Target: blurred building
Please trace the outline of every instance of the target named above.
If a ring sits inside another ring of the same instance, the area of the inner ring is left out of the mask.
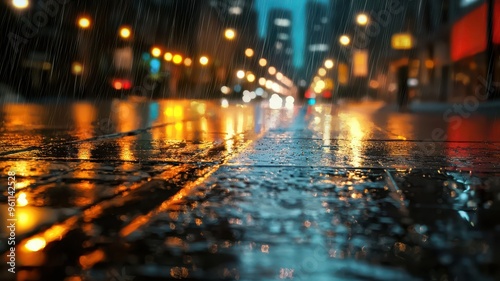
[[[196,98],[208,98],[221,96],[220,87],[230,83],[237,69],[245,67],[248,62],[244,54],[246,48],[255,46],[258,41],[256,14],[253,8],[253,1],[233,0],[221,0],[201,1],[191,0],[189,1],[157,1],[157,10],[162,11],[158,15],[143,13],[140,19],[145,29],[149,27],[151,31],[144,30],[145,34],[154,32],[155,36],[151,38],[144,38],[142,42],[148,42],[149,46],[158,46],[162,51],[160,57],[161,68],[165,73],[165,84],[161,92],[161,97]],[[230,39],[226,33],[229,29],[234,33]],[[178,62],[172,59],[177,56]]]
[[[304,63],[303,70],[304,76],[308,79],[312,78],[312,76],[328,55],[330,53],[332,33],[331,17],[329,5],[310,0],[306,5],[306,26]]]
[[[292,28],[293,20],[291,11],[280,9],[273,9],[268,13],[267,34],[265,45],[265,49],[264,53],[269,59],[270,64],[276,67],[281,71],[289,75],[293,70],[293,54],[294,52],[292,44]]]
[[[196,24],[195,38],[194,43],[196,62],[193,67],[193,74],[190,79],[191,84],[196,84],[194,91],[198,97],[218,97],[223,94],[220,91],[221,87],[227,85],[234,84],[235,74],[238,69],[249,69],[253,65],[245,55],[245,50],[250,47],[255,53],[258,50],[253,50],[258,43],[257,22],[257,15],[253,8],[253,1],[233,0],[213,0],[200,2],[201,8],[200,13],[197,19],[193,20]],[[209,62],[205,65],[201,65],[197,60],[203,56],[207,57]],[[231,30],[231,37],[226,33]]]
[[[70,83],[71,62],[77,58],[78,50],[76,43],[77,35],[75,26],[76,18],[71,24],[59,13],[64,8],[57,2],[49,8],[47,13],[43,8],[42,1],[31,1],[27,7],[17,6],[11,1],[0,1],[2,16],[2,36],[7,39],[7,44],[2,44],[2,66],[0,70],[1,81],[14,87],[16,91],[21,93],[36,92],[42,94],[48,90],[61,91],[59,81]],[[72,15],[72,8],[65,11]]]
[[[453,101],[462,101],[468,96],[476,95],[476,89],[485,92],[488,63],[491,59],[487,57],[488,39],[488,25],[491,24],[492,30],[492,49],[495,53],[491,58],[494,68],[494,76],[493,81],[500,81],[500,70],[498,64],[498,47],[500,43],[500,1],[496,0],[490,1],[495,5],[494,9],[487,6],[489,1],[481,0],[458,0],[454,1],[446,0],[422,0],[421,18],[419,24],[421,28],[418,33],[417,60],[420,65],[416,78],[419,84],[417,98],[424,100]],[[488,23],[488,9],[492,9],[493,21]],[[493,92],[489,98],[496,96]],[[498,88],[497,82],[492,85]]]
[[[380,98],[395,101],[401,91],[406,91],[410,100],[419,101],[462,102],[468,97],[476,96],[477,101],[485,101],[487,69],[489,61],[493,66],[493,90],[488,99],[497,97],[500,75],[498,63],[498,54],[500,42],[500,0],[491,1],[495,6],[493,10],[491,48],[493,52],[492,61],[487,57],[488,41],[488,1],[482,0],[422,0],[401,3],[401,9],[379,8],[379,13],[369,13],[382,27],[378,37],[387,38],[386,43],[378,39],[373,49],[380,59],[371,70],[369,85],[376,89]],[[477,96],[478,91],[484,95]]]
[[[352,10],[353,12],[352,6],[355,2],[348,0],[330,0],[329,9],[331,20],[331,31],[332,29],[331,45],[338,44],[338,39],[341,35],[349,33],[349,29],[352,24],[353,23],[349,21],[352,19]]]
[[[214,8],[221,22],[227,27],[236,29],[240,35],[240,40],[243,45],[254,45],[256,42],[258,33],[257,20],[257,14],[254,9],[254,0],[210,0],[210,6]]]
[[[6,34],[12,44],[2,50],[2,54],[5,58],[4,63],[12,68],[8,71],[1,70],[0,75],[1,79],[12,85],[19,85],[16,90],[24,95],[44,96],[48,95],[69,97],[80,96],[84,93],[91,93],[100,94],[110,87],[107,79],[113,70],[116,50],[126,48],[132,41],[126,42],[119,35],[119,29],[123,26],[129,26],[133,31],[135,27],[137,15],[131,1],[120,1],[116,0],[108,1],[105,6],[99,1],[86,1],[82,2],[70,1],[61,5],[61,1],[50,1],[34,0],[28,2],[28,7],[16,6],[14,1],[1,1],[3,17],[5,23],[2,27],[2,33]],[[133,53],[129,52],[127,56],[129,61],[129,72],[132,67]],[[126,62],[122,61],[119,65],[124,67]]]
[[[202,1],[191,0],[173,1],[148,0],[144,1],[121,0],[99,1],[67,1],[64,5],[56,1],[32,0],[27,7],[16,7],[12,1],[0,1],[2,21],[1,30],[12,44],[3,44],[0,48],[3,63],[0,69],[0,82],[14,86],[23,94],[71,96],[116,94],[124,90],[138,94],[159,95],[167,97],[183,95],[198,85],[205,85],[201,89],[213,88],[218,84],[223,84],[229,78],[231,66],[245,63],[244,49],[258,43],[256,14],[252,6],[253,1],[232,0]],[[224,32],[228,27],[237,31],[236,40],[225,40]],[[207,64],[200,63],[201,57],[207,57]],[[150,52],[155,48],[159,49],[157,55]],[[153,81],[156,87],[150,86]]]

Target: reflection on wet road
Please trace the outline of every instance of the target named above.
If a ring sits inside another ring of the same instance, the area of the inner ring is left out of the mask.
[[[459,127],[445,122],[438,116],[368,110],[362,106],[334,108],[325,105],[303,108],[272,110],[260,105],[222,108],[216,102],[173,100],[153,102],[116,100],[98,105],[84,102],[61,105],[5,105],[1,116],[3,124],[0,151],[3,188],[8,170],[17,171],[17,280],[163,280],[167,279],[218,280],[494,280],[500,273],[495,266],[500,260],[498,221],[495,216],[499,209],[500,163],[500,132],[498,119],[478,115],[464,120]],[[5,221],[7,205],[2,203],[0,211]],[[436,128],[441,128],[445,138],[436,138]],[[1,279],[9,277],[2,266]],[[0,244],[1,252],[6,251],[8,245]],[[7,202],[5,191],[0,200]],[[1,232],[3,242],[7,233]]]

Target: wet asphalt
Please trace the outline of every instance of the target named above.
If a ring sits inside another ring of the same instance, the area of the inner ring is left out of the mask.
[[[153,102],[134,100],[115,100],[96,103],[78,102],[35,104],[5,104],[1,110],[0,167],[2,171],[0,203],[1,221],[7,221],[7,173],[16,171],[16,276],[9,273],[4,262],[0,267],[1,280],[281,280],[500,280],[500,244],[500,116],[494,113],[472,112],[468,115],[443,116],[442,112],[398,112],[378,102],[356,104],[301,106],[272,110],[263,104],[231,105],[224,109],[215,101],[164,100]],[[8,231],[1,229],[0,250],[6,260]]]

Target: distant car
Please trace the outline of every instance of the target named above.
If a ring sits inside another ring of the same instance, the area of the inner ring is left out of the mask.
[[[131,79],[127,78],[119,77],[115,77],[110,79],[110,83],[113,89],[118,90],[116,91],[125,90],[130,90],[132,87],[132,83]]]
[[[121,94],[119,95],[128,94],[133,87],[134,85],[131,73],[129,72],[120,71],[117,71],[108,78],[108,83],[112,90],[119,93]]]

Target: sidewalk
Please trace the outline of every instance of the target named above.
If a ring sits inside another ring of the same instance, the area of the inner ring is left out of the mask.
[[[343,122],[316,111],[308,113],[302,108],[295,117],[270,130],[247,150],[220,167],[213,175],[200,185],[194,195],[189,197],[183,205],[197,205],[196,209],[185,209],[180,217],[173,218],[167,210],[154,216],[144,227],[126,237],[128,243],[134,244],[140,241],[151,241],[161,243],[163,235],[171,235],[163,226],[188,232],[199,245],[195,249],[213,248],[212,264],[199,271],[190,271],[190,277],[216,281],[221,278],[244,280],[278,280],[282,279],[305,280],[428,280],[432,278],[441,278],[444,271],[449,272],[447,276],[463,276],[471,280],[486,277],[477,270],[477,256],[456,247],[451,248],[455,255],[450,263],[441,260],[448,248],[433,239],[443,236],[462,245],[482,244],[468,224],[451,205],[455,201],[442,193],[442,175],[437,171],[417,169],[410,171],[391,169],[381,165],[377,168],[356,168],[351,166],[362,158],[369,162],[370,155],[357,152],[356,140],[336,140],[331,138],[337,131],[352,130],[348,127],[332,127],[328,134],[321,136],[323,124]],[[169,258],[154,254],[158,264],[167,267],[176,265]],[[196,260],[202,259],[200,252],[190,248],[184,253]],[[415,188],[422,185],[422,175],[428,175],[425,192]],[[344,146],[351,148],[351,154],[335,153]],[[233,266],[216,262],[227,258]],[[211,214],[209,219],[202,219],[201,214]],[[444,222],[454,230],[440,226]],[[135,247],[132,252],[141,250]],[[454,181],[448,174],[447,179]]]
[[[500,183],[499,147],[496,143],[459,141],[433,142],[435,152],[426,156],[418,153],[418,146],[428,134],[421,134],[417,129],[432,131],[440,118],[411,114],[377,114],[385,105],[376,101],[335,107],[330,105],[278,110],[244,107],[236,107],[228,111],[215,104],[201,108],[212,114],[184,122],[166,123],[148,128],[139,127],[135,134],[111,134],[104,138],[45,144],[34,149],[0,155],[1,163],[22,164],[25,172],[19,179],[30,181],[22,191],[27,205],[18,209],[33,218],[43,217],[40,227],[23,236],[19,233],[18,269],[24,274],[43,280],[126,280],[350,280],[494,280],[499,278],[500,238],[497,230],[498,198],[491,190]],[[179,132],[190,126],[194,131],[176,141],[168,132]],[[45,239],[41,247],[26,253],[26,241],[39,241]],[[173,113],[186,107],[168,104],[158,112]],[[131,111],[130,116],[136,119],[151,115],[149,111]],[[200,103],[191,105],[198,112]],[[4,264],[0,278],[5,276]],[[64,149],[64,157],[57,156]]]

